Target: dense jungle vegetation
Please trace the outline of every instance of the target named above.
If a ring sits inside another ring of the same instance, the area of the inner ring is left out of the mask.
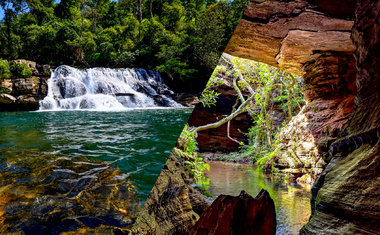
[[[247,134],[248,140],[248,144],[240,143],[241,147],[240,151],[220,158],[220,160],[249,162],[257,164],[259,169],[271,170],[271,160],[282,150],[278,148],[281,139],[278,134],[300,110],[305,103],[302,93],[303,78],[290,74],[269,65],[245,59],[234,57],[224,54],[221,58],[220,62],[212,74],[200,98],[204,107],[211,107],[217,103],[219,94],[216,88],[228,80],[231,81],[236,92],[236,102],[230,114],[214,123],[196,127],[185,127],[182,133],[175,153],[185,159],[188,166],[194,176],[194,181],[199,184],[201,189],[207,188],[208,181],[204,176],[203,171],[208,168],[207,164],[198,156],[196,137],[197,133],[212,128],[216,128],[226,124],[240,114],[246,112],[251,116],[252,124]],[[228,137],[232,140],[236,141],[232,137]]]
[[[185,89],[199,92],[203,88],[216,64],[243,12],[246,7],[247,0],[222,1],[212,0],[122,0],[117,1],[107,0],[1,0],[0,6],[5,15],[0,22],[0,58],[8,60],[23,58],[34,61],[40,64],[60,65],[64,64],[79,67],[139,67],[157,70],[161,72],[174,89]]]

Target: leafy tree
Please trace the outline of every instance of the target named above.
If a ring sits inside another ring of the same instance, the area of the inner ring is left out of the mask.
[[[33,60],[39,63],[48,63],[54,65],[64,64],[87,67],[98,66],[121,67],[141,67],[160,70],[164,78],[172,89],[196,92],[203,88],[227,43],[245,7],[247,0],[222,1],[190,0],[185,1],[179,0],[121,0],[117,1],[107,0],[61,0],[58,4],[53,0],[6,0],[0,2],[0,7],[5,11],[5,17],[0,22],[0,54],[2,58],[10,60],[20,58]]]

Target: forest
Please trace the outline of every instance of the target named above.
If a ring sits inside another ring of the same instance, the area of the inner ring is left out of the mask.
[[[40,64],[49,64],[55,66],[64,64],[79,67],[138,67],[156,70],[162,74],[169,85],[175,90],[184,90],[188,92],[198,92],[203,88],[234,30],[248,2],[247,0],[222,1],[212,0],[121,0],[117,1],[107,0],[63,0],[59,1],[49,0],[1,0],[0,7],[4,14],[0,22],[0,58],[5,60],[24,59],[35,61]]]

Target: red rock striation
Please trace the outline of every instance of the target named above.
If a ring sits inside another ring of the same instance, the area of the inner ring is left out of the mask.
[[[312,209],[312,215],[308,224],[301,229],[301,234],[380,234],[380,205],[377,201],[380,197],[380,144],[379,140],[380,132],[380,58],[379,54],[380,48],[380,27],[379,20],[380,0],[359,0],[356,10],[356,18],[351,37],[356,47],[355,55],[357,71],[356,75],[357,93],[355,97],[356,108],[340,133],[341,138],[330,146],[330,161],[324,172],[319,178],[313,188]]]
[[[274,201],[270,197],[268,191],[262,190],[255,199],[244,191],[241,192],[239,196],[236,197],[227,195],[220,195],[213,203],[203,214],[191,230],[189,234],[194,235],[210,235],[257,234],[268,235],[275,234],[276,230],[276,218]]]
[[[282,151],[274,160],[274,165],[280,169],[293,173],[296,178],[306,174],[312,178],[307,182],[312,183],[315,176],[320,174],[326,164],[327,146],[338,138],[337,134],[347,120],[354,107],[354,96],[356,92],[355,77],[356,69],[353,54],[355,48],[350,37],[353,24],[353,17],[349,8],[352,2],[345,2],[342,7],[343,13],[335,15],[338,9],[332,4],[325,1],[310,1],[298,0],[290,1],[269,0],[251,1],[225,51],[232,55],[250,59],[272,65],[291,73],[302,75],[304,79],[304,95],[306,104],[299,114],[291,120],[288,126],[280,136],[281,142],[279,147]]]

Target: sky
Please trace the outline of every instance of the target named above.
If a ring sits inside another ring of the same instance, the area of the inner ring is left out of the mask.
[[[0,9],[0,19],[1,21],[4,17],[4,11],[1,7]],[[59,0],[55,0],[55,3],[59,3],[61,1]]]

